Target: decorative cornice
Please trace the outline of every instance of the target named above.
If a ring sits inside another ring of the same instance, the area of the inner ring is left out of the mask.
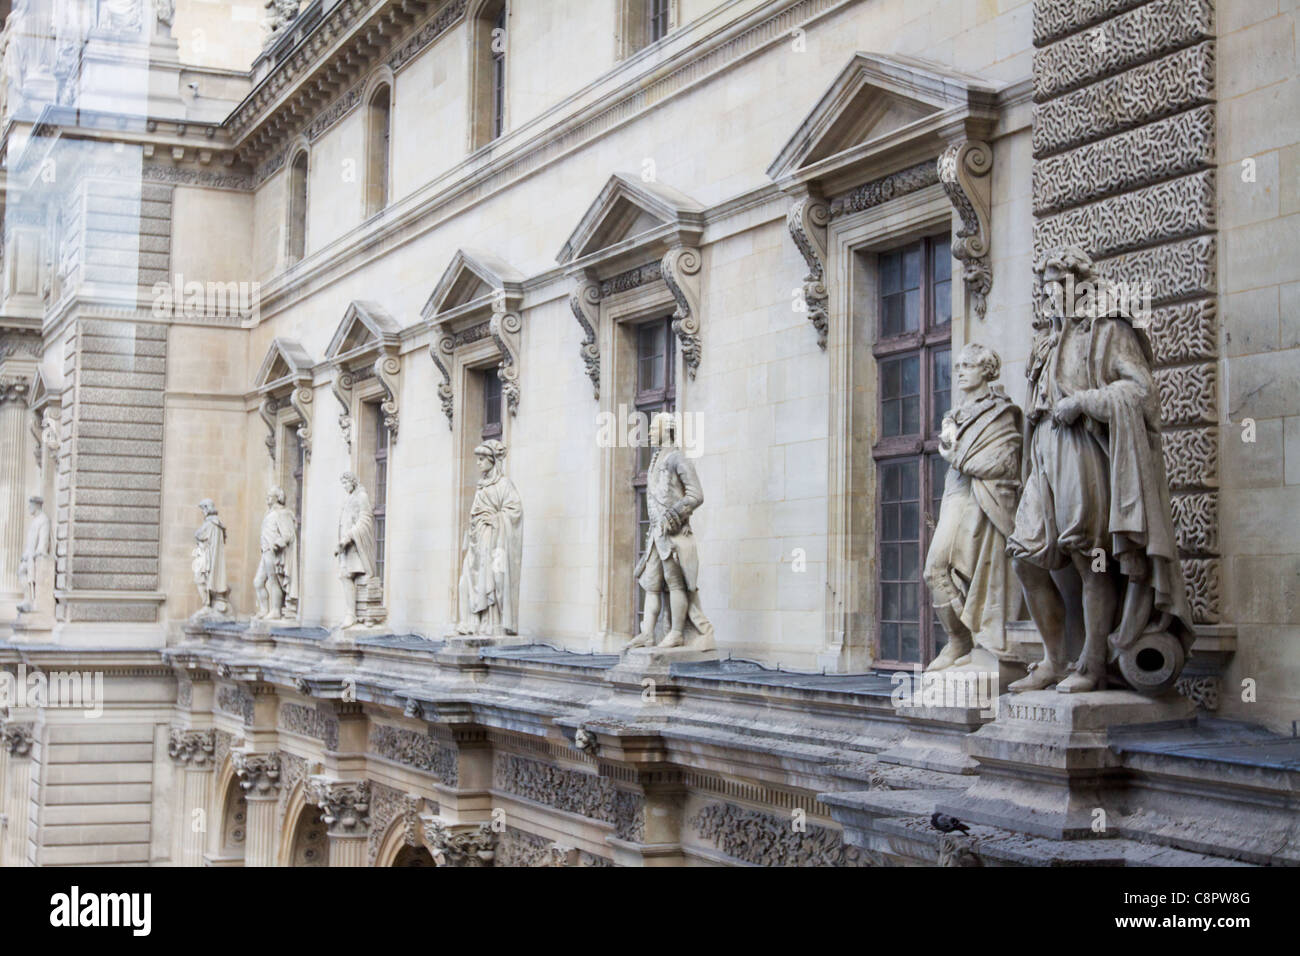
[[[918,191],[939,182],[937,164],[933,161],[925,161],[868,182],[832,199],[830,203],[830,219],[872,208],[890,200]]]

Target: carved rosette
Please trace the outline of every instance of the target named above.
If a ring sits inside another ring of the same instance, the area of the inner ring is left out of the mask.
[[[214,768],[215,738],[213,729],[191,730],[172,728],[169,735],[168,754],[179,765],[198,770],[206,770]]]
[[[380,355],[376,360],[373,367],[374,373],[384,392],[384,397],[380,405],[385,427],[388,431],[392,441],[396,441],[398,430],[398,384],[397,377],[400,372],[400,357],[395,353],[389,352]]]
[[[677,244],[664,255],[661,264],[662,275],[677,304],[673,317],[673,330],[678,340],[689,377],[695,380],[701,357],[700,287],[699,276],[702,265],[702,256],[698,249]]]
[[[370,781],[334,781],[317,777],[311,779],[308,786],[307,799],[322,810],[322,818],[331,836],[354,837],[365,837],[369,834]]]
[[[570,306],[577,321],[582,328],[584,337],[580,347],[580,353],[593,388],[594,397],[599,400],[600,382],[600,355],[596,331],[599,321],[599,305],[601,297],[601,287],[597,281],[590,279],[582,279],[570,295]]]
[[[342,368],[337,368],[331,381],[331,390],[342,409],[338,421],[346,446],[351,452],[352,442],[351,398],[355,378],[352,373]]]
[[[826,231],[830,218],[830,207],[824,200],[814,196],[804,196],[794,202],[787,214],[787,225],[794,242],[805,261],[809,270],[803,281],[802,295],[809,320],[817,331],[819,348],[826,350],[828,334],[828,295],[825,279],[826,247]]]
[[[426,823],[424,829],[425,844],[433,856],[438,866],[461,867],[477,867],[492,866],[495,856],[497,835],[488,823],[457,825],[451,825],[436,817]]]
[[[0,744],[8,754],[14,757],[22,758],[30,756],[33,742],[33,725],[29,723],[11,723],[5,722],[0,729]]]
[[[455,335],[444,333],[430,346],[430,357],[444,379],[437,389],[443,412],[448,421],[449,429],[453,427],[453,416],[454,402],[450,371],[450,366],[456,343]]]
[[[952,239],[952,255],[962,263],[963,279],[976,316],[983,321],[987,311],[987,298],[993,281],[990,260],[990,175],[992,167],[992,151],[986,143],[976,140],[966,140],[947,147],[938,159],[939,178],[961,222]]]
[[[509,310],[503,296],[498,295],[493,303],[493,314],[489,323],[489,331],[501,353],[502,359],[498,367],[498,376],[502,384],[502,393],[512,414],[517,414],[520,397],[519,378],[519,351],[522,322],[520,313]]]
[[[296,433],[305,458],[310,460],[311,454],[312,428],[312,404],[314,397],[314,391],[310,382],[296,385],[290,396],[291,405],[300,417],[300,423],[296,429]]]
[[[265,396],[258,407],[258,413],[266,427],[268,432],[264,442],[271,460],[275,462],[276,436],[276,415],[279,405],[276,399],[271,396]]]
[[[246,751],[233,751],[231,755],[233,768],[240,781],[240,785],[249,799],[277,799],[280,782],[281,765],[278,753],[257,753]]]

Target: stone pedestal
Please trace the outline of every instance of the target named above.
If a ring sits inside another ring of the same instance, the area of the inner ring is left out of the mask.
[[[50,641],[55,622],[54,578],[55,574],[53,557],[46,555],[37,555],[31,560],[35,586],[35,600],[31,602],[25,601],[18,605],[17,617],[13,626],[13,642],[43,643]]]
[[[1071,839],[1106,835],[1108,822],[1122,815],[1119,798],[1124,788],[1119,756],[1109,746],[1109,732],[1112,728],[1181,723],[1191,718],[1195,707],[1186,699],[1175,695],[1153,699],[1125,690],[1069,694],[1048,690],[1001,697],[996,719],[965,739],[965,751],[979,763],[979,780],[962,795],[939,803],[938,810],[970,823],[984,824],[1056,839]]]

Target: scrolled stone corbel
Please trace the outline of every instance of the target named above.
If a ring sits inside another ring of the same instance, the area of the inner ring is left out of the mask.
[[[274,397],[265,396],[259,405],[258,412],[268,430],[268,434],[264,441],[271,459],[274,463],[276,456],[276,412],[279,404]]]
[[[376,379],[384,389],[384,397],[379,406],[384,418],[384,424],[390,435],[391,440],[396,441],[399,421],[397,396],[398,392],[398,376],[401,367],[399,355],[389,352],[380,355],[376,360],[373,367]]]
[[[310,459],[311,455],[312,425],[312,403],[314,399],[314,391],[311,383],[296,385],[290,396],[291,405],[301,418],[296,431],[305,459]]]
[[[571,309],[584,334],[584,339],[580,346],[580,354],[583,360],[587,374],[592,383],[595,398],[599,400],[600,384],[600,354],[596,331],[599,321],[599,305],[601,297],[600,283],[590,278],[584,278],[577,284],[569,299]]]
[[[498,367],[498,376],[502,384],[502,392],[512,415],[517,414],[520,397],[518,356],[522,322],[520,313],[509,310],[503,298],[498,297],[493,304],[493,314],[489,323],[489,331],[501,352],[502,359]]]
[[[331,390],[342,409],[337,420],[346,445],[350,453],[352,445],[352,432],[351,401],[354,378],[353,373],[341,368],[337,368],[331,381]]]
[[[825,281],[826,249],[826,231],[830,218],[830,206],[818,197],[809,195],[795,200],[787,214],[787,225],[793,240],[808,266],[808,272],[803,281],[802,295],[809,320],[817,331],[819,347],[823,350],[827,348],[828,328],[828,293]]]
[[[664,255],[661,264],[662,275],[677,304],[673,317],[672,327],[680,346],[690,379],[695,380],[701,358],[700,284],[699,275],[702,265],[702,257],[699,249],[677,244]]]
[[[454,398],[450,370],[450,365],[455,347],[455,337],[447,332],[438,337],[436,341],[430,345],[429,352],[432,360],[442,376],[443,381],[437,389],[443,412],[448,421],[449,430],[453,427]]]
[[[983,321],[987,311],[987,299],[992,283],[992,273],[989,259],[990,245],[990,196],[992,152],[988,144],[978,140],[965,140],[948,146],[938,159],[938,177],[961,221],[954,233],[952,241],[952,255],[962,263],[962,277],[976,315]]]

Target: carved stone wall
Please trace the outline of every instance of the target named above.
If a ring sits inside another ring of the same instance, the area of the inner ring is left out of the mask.
[[[500,753],[496,755],[494,769],[494,788],[539,804],[612,824],[619,839],[638,842],[644,839],[644,800],[639,794],[617,788],[610,779],[593,774],[554,766],[514,754]]]
[[[798,827],[792,817],[782,817],[724,802],[715,802],[702,807],[689,821],[690,828],[702,839],[712,844],[729,857],[757,866],[816,866],[851,867],[876,865],[876,861],[856,848],[845,845],[839,832],[830,828],[810,823]]]
[[[1153,307],[1147,328],[1154,352],[1164,428],[1164,455],[1172,493],[1174,520],[1195,622],[1210,625],[1221,622],[1218,505],[1219,466],[1217,345],[1214,6],[1211,0],[1034,0],[1034,69],[1033,190],[1035,255],[1061,243],[1082,246],[1097,262],[1098,274],[1150,293]]]

